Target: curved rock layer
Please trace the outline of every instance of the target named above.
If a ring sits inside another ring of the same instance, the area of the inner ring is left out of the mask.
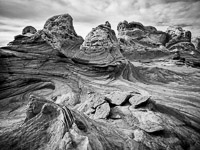
[[[114,66],[116,62],[121,60],[122,61],[123,61],[123,57],[121,53],[120,52],[118,41],[114,31],[109,26],[102,24],[104,25],[100,25],[97,27],[92,29],[92,31],[86,36],[85,40],[82,45],[80,49],[76,54],[74,60],[87,63],[90,64],[101,66],[109,65],[113,64]]]
[[[123,55],[129,59],[134,60],[141,60],[149,58],[152,59],[152,58],[156,58],[164,56],[169,55],[169,51],[164,47],[165,45],[168,41],[168,37],[167,33],[161,31],[157,31],[156,27],[150,26],[145,26],[142,24],[138,22],[134,22],[134,21],[129,23],[126,21],[124,21],[119,23],[117,27],[118,33],[118,37],[121,48]]]
[[[199,69],[183,66],[177,66],[172,62],[166,61],[167,57],[161,60],[146,64],[141,62],[131,62],[121,55],[119,44],[114,32],[109,24],[101,25],[95,28],[89,33],[84,42],[76,33],[73,27],[71,16],[67,14],[53,17],[46,22],[44,29],[37,32],[30,36],[17,36],[14,41],[7,46],[0,48],[0,143],[1,150],[20,149],[44,149],[49,150],[60,149],[64,150],[69,149],[86,150],[121,149],[156,149],[154,150],[167,149],[171,150],[178,149],[198,149],[200,146],[200,104],[199,100],[200,94],[200,73]],[[155,30],[154,28],[146,27],[146,30]]]
[[[126,21],[122,22],[120,22],[117,27],[118,33],[119,38],[129,38],[134,39],[138,42],[144,45],[145,47],[145,44],[149,46],[150,47],[157,47],[161,45],[165,45],[168,40],[168,37],[166,33],[161,31],[157,31],[157,30],[155,27],[151,26],[143,26],[141,23],[137,22],[131,22],[129,23]]]
[[[156,27],[149,26],[145,26],[138,22],[129,22],[125,21],[119,23],[117,27],[118,33],[118,38],[122,54],[127,58],[132,61],[143,61],[147,62],[166,57],[167,56],[167,60],[173,59],[178,61],[177,64],[185,64],[189,65],[193,67],[200,67],[200,54],[198,50],[198,38],[194,41],[196,48],[191,41],[192,36],[190,31],[186,31],[179,27],[175,26],[171,26],[167,29],[166,33],[161,31],[157,31]],[[179,55],[179,57],[176,56]]]
[[[190,31],[186,31],[181,28],[182,27],[176,26],[172,26],[168,27],[168,28],[166,32],[168,33],[169,37],[169,41],[166,46],[168,48],[171,50],[172,50],[176,48],[181,48],[185,50],[187,50],[194,49],[194,45],[191,42],[191,38],[192,36]],[[181,46],[180,42],[181,43],[187,43],[187,46],[186,44]],[[179,45],[176,44],[180,43],[179,44]]]

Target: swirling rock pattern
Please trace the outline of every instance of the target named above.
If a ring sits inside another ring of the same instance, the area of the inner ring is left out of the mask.
[[[97,27],[92,29],[92,31],[86,36],[85,40],[82,45],[80,49],[81,50],[77,52],[74,59],[78,61],[84,62],[90,64],[101,66],[104,66],[112,64],[114,65],[116,62],[122,60],[123,58],[122,54],[120,52],[118,41],[115,34],[114,30],[111,29],[109,24],[108,22],[105,24],[100,25]]]
[[[145,26],[142,24],[138,22],[131,22],[129,23],[126,21],[123,22],[120,22],[117,27],[118,31],[118,38],[120,45],[122,54],[127,58],[132,61],[136,60],[143,61],[150,61],[168,56],[173,59],[177,52],[177,50],[180,55],[180,59],[176,62],[174,63],[183,65],[186,64],[191,66],[194,67],[198,67],[200,66],[200,62],[198,58],[200,54],[192,43],[191,40],[192,35],[190,31],[186,31],[181,28],[182,27],[176,26],[170,26],[167,30],[166,32],[158,31],[155,27],[151,26]]]
[[[169,36],[169,41],[166,45],[166,49],[167,48],[171,51],[179,51],[181,59],[185,59],[187,64],[193,66],[193,67],[197,66],[198,67],[200,63],[198,59],[200,53],[197,50],[191,41],[191,39],[192,35],[190,31],[186,31],[182,28],[179,26],[171,26],[167,29],[166,33],[167,32]]]
[[[69,149],[84,150],[101,150],[105,149],[126,150],[167,149],[171,150],[178,149],[198,149],[200,146],[200,111],[199,113],[200,104],[199,100],[200,94],[200,72],[198,68],[194,68],[183,65],[178,66],[171,62],[168,54],[164,55],[166,57],[156,61],[145,63],[137,61],[129,61],[122,55],[121,51],[125,51],[121,46],[112,29],[110,23],[103,24],[95,28],[89,33],[84,42],[82,38],[76,34],[72,22],[72,17],[68,14],[55,16],[49,19],[45,24],[44,29],[38,31],[30,36],[20,36],[6,46],[0,48],[0,142],[1,150],[33,149],[55,150],[58,149],[65,150]],[[134,23],[134,29],[137,24],[137,28],[146,34],[157,32],[155,28],[151,27],[147,27]],[[181,53],[180,57],[184,55],[186,53]]]
[[[73,21],[72,17],[68,14],[66,14],[62,15],[54,16],[48,19],[45,24],[44,27],[43,31],[44,31],[43,37],[53,48],[58,49],[59,49],[66,55],[70,54],[70,52],[65,52],[70,49],[75,49],[73,48],[69,48],[69,46],[73,46],[79,44],[80,44],[83,42],[83,38],[77,35],[74,29],[72,20]],[[73,52],[71,52],[72,54],[70,55],[73,55]],[[74,43],[73,44],[73,45],[70,44]]]
[[[145,45],[146,43],[149,46],[153,47],[161,45],[165,45],[165,44],[167,41],[167,34],[161,31],[157,31],[157,29],[155,27],[151,26],[145,26],[142,24],[138,22],[134,22],[134,21],[129,23],[126,21],[122,22],[120,22],[117,27],[118,31],[119,38],[123,38],[123,34],[125,37],[124,37],[125,39],[127,35],[129,38],[137,40],[139,42],[140,42]]]
[[[124,21],[119,23],[117,27],[118,33],[118,37],[120,45],[122,50],[121,50],[124,56],[132,60],[134,59],[138,59],[153,58],[167,55],[167,51],[165,47],[164,46],[168,40],[168,36],[165,32],[159,31],[154,27],[152,26],[145,26],[142,24],[138,22],[134,22],[134,21],[129,23],[126,21]]]

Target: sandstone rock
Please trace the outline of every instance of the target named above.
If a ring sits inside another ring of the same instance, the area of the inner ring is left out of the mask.
[[[162,122],[162,119],[153,112],[151,111],[146,111],[148,112],[139,111],[132,108],[134,107],[130,107],[130,112],[131,110],[132,115],[138,119],[139,123],[138,127],[149,133],[155,132],[158,131],[164,130],[164,129],[163,125],[164,126]]]
[[[155,27],[151,26],[146,26],[144,27],[146,31],[151,32],[156,32],[157,30]]]
[[[86,37],[80,49],[76,54],[74,60],[77,62],[88,64],[96,65],[101,66],[101,65],[105,66],[110,64],[112,63],[114,64],[117,60],[121,60],[123,56],[122,55],[119,48],[118,41],[116,37],[115,33],[110,27],[107,22],[107,24],[105,25],[100,25],[92,30]]]
[[[144,27],[141,23],[137,22],[131,22],[129,23],[126,21],[122,22],[120,22],[117,27],[118,32],[118,36],[121,36],[125,35],[136,38],[142,38],[140,37],[144,36],[145,32],[143,31],[145,31]]]
[[[39,97],[37,97],[33,95],[31,95],[29,99],[30,102],[29,102],[26,114],[26,117],[25,122],[28,120],[33,118],[34,117],[38,114],[39,114],[42,108],[45,103],[44,101],[37,100],[41,98]]]
[[[83,39],[82,37],[77,35],[74,29],[73,25],[73,21],[72,17],[68,14],[62,14],[64,15],[60,15],[54,16],[48,19],[45,24],[43,30],[44,34],[42,34],[43,39],[49,43],[52,47],[59,50],[64,54],[71,57],[75,54],[76,50],[75,52],[76,47],[75,47],[77,44],[77,49],[79,48],[78,46],[82,45]],[[72,48],[72,45],[74,49],[70,49]]]
[[[186,31],[184,30],[179,26],[172,26],[168,27],[168,28],[166,32],[169,36],[169,41],[166,45],[166,47],[170,49],[171,50],[176,48],[174,47],[180,47],[180,45],[179,43],[189,43],[186,45],[190,44],[192,49],[193,48],[194,48],[193,44],[191,42],[191,36],[192,36],[190,31]],[[185,44],[184,46],[181,46],[183,49],[187,49],[189,48],[185,48]],[[179,44],[178,46],[176,45]]]
[[[122,53],[125,57],[131,60],[136,60],[151,59],[168,55],[168,50],[164,47],[165,45],[168,41],[168,37],[167,33],[160,31],[156,31],[158,30],[154,27],[150,26],[145,26],[140,23],[136,22],[131,22],[129,23],[126,21],[118,23],[118,38],[120,45]]]
[[[119,31],[122,30],[127,30],[125,29],[130,30],[137,29],[144,30],[144,27],[141,23],[132,21],[133,22],[128,23],[125,19],[124,21],[119,23],[117,27],[118,32]]]
[[[70,105],[70,102],[73,104],[72,100],[73,102],[73,94],[71,93],[64,94],[66,93],[63,94],[59,96],[57,96],[55,103],[65,106]]]
[[[175,66],[166,54],[162,55],[158,53],[159,46],[157,45],[153,48],[154,37],[150,38],[151,34],[158,33],[152,28],[143,30],[140,24],[133,24],[130,29],[135,28],[133,33],[137,33],[141,38],[133,38],[126,36],[123,45],[119,45],[119,42],[115,40],[111,28],[107,25],[103,24],[94,29],[95,37],[107,41],[98,47],[94,39],[91,44],[93,49],[84,43],[80,49],[81,42],[80,38],[74,32],[74,39],[70,39],[70,36],[64,40],[60,35],[68,34],[68,30],[60,30],[57,25],[62,26],[62,20],[65,26],[71,30],[70,25],[70,17],[61,15],[48,23],[47,28],[40,30],[31,36],[25,36],[21,35],[7,46],[0,48],[0,146],[2,150],[33,149],[55,150],[76,149],[96,149],[94,150],[113,149],[153,149],[157,150],[162,149],[198,149],[200,136],[199,132],[200,128],[199,122],[200,118],[199,107],[199,86],[200,84],[199,69],[186,66]],[[127,101],[119,100],[120,107],[111,103],[105,98],[105,94],[113,91],[117,92],[132,91],[130,95],[140,93],[144,95],[151,92],[151,98],[154,100],[153,107],[149,104],[141,109],[136,109]],[[143,57],[150,58],[150,55],[154,55],[160,59],[139,62],[137,58],[130,62],[120,53],[125,51],[124,46],[131,48],[129,55],[135,50],[139,51],[137,57]],[[195,58],[195,62],[199,61],[198,52],[194,51],[193,55],[190,50],[186,52],[180,51],[180,57],[186,58],[186,63]],[[74,102],[72,106],[64,106],[69,97],[64,94],[69,93],[73,95],[70,101]],[[29,103],[29,95],[36,95],[33,102]],[[89,51],[83,51],[82,47],[88,48]],[[79,54],[80,50],[84,54],[82,58]],[[115,56],[119,50],[121,57]],[[188,39],[191,35],[187,33],[185,35]],[[111,40],[105,36],[111,34]],[[103,118],[94,120],[94,114],[98,118]],[[27,104],[32,105],[27,110]],[[87,40],[95,38],[91,36]],[[30,114],[26,111],[30,108]],[[133,32],[123,28],[128,32]],[[108,43],[107,48],[105,43]],[[58,33],[51,33],[54,31]]]
[[[167,29],[166,33],[167,32],[169,36],[169,41],[166,45],[166,49],[167,47],[172,53],[178,51],[182,53],[180,53],[181,61],[182,62],[176,62],[176,64],[180,64],[183,65],[183,62],[193,67],[198,67],[200,63],[198,59],[197,61],[197,57],[199,57],[199,53],[195,50],[195,47],[191,41],[191,36],[192,36],[190,31],[186,31],[182,28],[179,26],[171,26]]]
[[[114,119],[120,119],[124,117],[125,116],[130,114],[129,107],[130,106],[116,106],[112,108],[111,109],[110,113],[109,118]]]
[[[141,23],[137,22],[131,22],[129,23],[126,21],[119,23],[117,28],[118,30],[118,34],[119,38],[123,38],[126,39],[128,37],[132,39],[136,39],[137,41],[135,42],[139,42],[143,45],[148,44],[152,46],[158,45],[165,45],[165,44],[167,41],[167,34],[163,32],[157,30],[155,27],[151,26],[143,26]]]
[[[93,29],[86,37],[84,43],[83,42],[82,47],[95,47],[97,48],[102,46],[107,47],[112,47],[112,45],[116,44],[117,46],[117,40],[114,30],[113,30],[109,27],[110,26],[106,24],[104,25],[99,25],[98,27],[94,28]]]
[[[150,96],[145,96],[138,94],[134,95],[129,99],[129,101],[134,108],[135,108],[142,104],[147,102],[150,98]]]
[[[105,22],[105,26],[109,27],[110,28],[111,28],[111,24],[107,21]]]
[[[105,103],[105,96],[101,95],[103,94],[95,93],[90,93],[84,97],[83,96],[83,100],[82,102],[78,107],[77,105],[77,110],[82,111],[80,112],[85,112],[87,114],[93,112],[93,110],[94,110],[99,106],[104,103]]]
[[[34,27],[30,26],[26,26],[22,31],[22,35],[32,34],[30,35],[32,35],[36,33],[37,31]]]
[[[134,131],[134,140],[140,142],[142,142],[145,137],[144,136],[144,132],[141,130],[137,129],[135,130]]]
[[[28,41],[26,40],[30,38],[28,37],[34,37],[34,35],[35,35],[37,31],[34,27],[30,26],[26,26],[22,31],[22,34],[21,34],[14,36],[14,41],[9,43],[8,45],[12,45],[16,43],[17,44],[21,43],[23,41]]]
[[[200,51],[200,37],[196,37],[193,41],[194,46],[195,44],[195,49],[198,51]]]
[[[123,92],[115,91],[117,92],[112,92],[106,95],[105,95],[108,101],[113,104],[118,105],[120,105],[131,97],[129,92]]]
[[[96,111],[93,118],[96,119],[104,119],[109,115],[110,111],[110,107],[108,103],[104,103],[100,105],[96,108]]]

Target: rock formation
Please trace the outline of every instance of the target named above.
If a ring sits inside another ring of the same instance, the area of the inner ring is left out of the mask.
[[[164,46],[168,40],[168,36],[165,32],[159,31],[154,27],[152,26],[145,26],[142,24],[138,22],[134,22],[134,21],[129,23],[126,21],[124,21],[119,23],[117,27],[118,33],[118,38],[123,51],[122,52],[124,55],[131,59],[142,59],[148,57],[150,57],[155,58],[155,57],[160,55],[161,56],[166,55],[167,51],[164,47]]]
[[[33,34],[35,34],[37,31],[34,27],[30,26],[26,26],[22,31],[22,35]]]
[[[167,32],[169,36],[169,41],[166,45],[167,48],[171,50],[176,49],[180,49],[188,51],[190,51],[194,49],[194,45],[191,42],[191,36],[192,36],[190,31],[186,31],[181,28],[182,27],[176,26],[171,26],[167,29],[166,33]]]
[[[110,26],[109,22],[106,22],[106,23],[95,28],[93,28],[91,32],[86,36],[85,40],[82,45],[80,49],[76,54],[74,60],[84,62],[89,64],[105,66],[105,65],[109,65],[113,64],[113,65],[118,61],[122,60],[123,58],[122,54],[120,52],[118,41],[116,36],[114,30],[111,29]]]
[[[150,47],[154,47],[162,45],[166,45],[165,44],[167,41],[167,34],[161,31],[157,31],[157,29],[155,27],[151,26],[144,26],[140,23],[138,22],[134,22],[134,21],[129,23],[127,21],[121,22],[120,22],[117,27],[119,38],[126,38],[127,35],[127,38],[134,39],[138,42],[144,45],[146,44],[147,45]],[[124,36],[126,37],[123,37]]]
[[[142,24],[138,22],[134,22],[134,21],[129,23],[127,21],[121,22],[120,22],[117,27],[118,33],[118,38],[120,45],[122,54],[127,58],[132,61],[137,60],[146,62],[152,61],[152,59],[159,59],[168,56],[173,59],[179,50],[180,58],[175,64],[179,64],[183,65],[185,64],[189,65],[193,67],[198,67],[200,66],[200,62],[198,58],[200,57],[200,53],[196,50],[195,51],[195,46],[192,44],[191,39],[192,36],[190,31],[186,31],[181,28],[182,27],[176,26],[171,26],[167,29],[166,33],[161,31],[157,31],[156,27],[150,26],[145,26]],[[193,42],[196,43],[198,42]]]
[[[68,47],[71,46],[79,45],[83,42],[83,38],[77,35],[74,29],[73,24],[73,20],[71,16],[67,14],[61,16],[60,15],[56,16],[54,16],[48,19],[45,24],[44,27],[42,36],[53,48],[58,49],[64,53],[65,55],[69,55],[69,53],[73,53],[75,52],[66,52],[66,50],[73,49],[73,48]],[[74,54],[70,54],[72,55]]]
[[[157,150],[164,149],[172,150],[177,149],[198,149],[200,146],[200,114],[199,110],[200,106],[199,98],[200,82],[199,69],[190,67],[183,65],[179,66],[170,61],[171,53],[162,52],[163,59],[157,51],[162,51],[160,47],[165,45],[166,33],[159,32],[154,27],[148,26],[146,27],[139,23],[133,23],[123,22],[118,27],[120,37],[118,40],[109,22],[95,27],[86,37],[84,41],[81,37],[77,35],[73,26],[72,17],[68,14],[54,16],[46,21],[43,29],[38,31],[30,36],[21,35],[16,38],[6,46],[0,48],[0,143],[1,150],[33,149],[56,150],[56,149],[65,150],[69,149],[82,150],[101,150],[105,149],[116,150],[140,150],[153,149]],[[150,52],[154,53],[154,57],[149,56],[152,62],[146,63],[128,60],[124,54],[126,46],[127,38],[131,48],[139,50],[138,47],[147,49],[145,56],[147,59]],[[185,54],[180,52],[178,59]],[[156,57],[160,59],[152,59]]]

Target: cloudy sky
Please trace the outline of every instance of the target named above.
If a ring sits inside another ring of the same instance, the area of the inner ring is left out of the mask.
[[[200,35],[200,0],[0,0],[0,44],[1,46],[6,44],[13,39],[14,36],[21,33],[22,29],[26,26],[30,25],[34,26],[37,30],[42,29],[45,22],[49,17],[60,14],[69,13],[73,18],[74,22],[74,26],[77,33],[85,38],[88,32],[90,32],[92,28],[107,21],[111,23],[113,29],[116,30],[116,26],[120,21],[127,20],[128,22],[133,21],[137,21],[142,23],[145,25],[151,25],[156,27],[161,30],[165,31],[169,25],[180,25],[184,27],[184,29],[191,30],[194,36]]]

